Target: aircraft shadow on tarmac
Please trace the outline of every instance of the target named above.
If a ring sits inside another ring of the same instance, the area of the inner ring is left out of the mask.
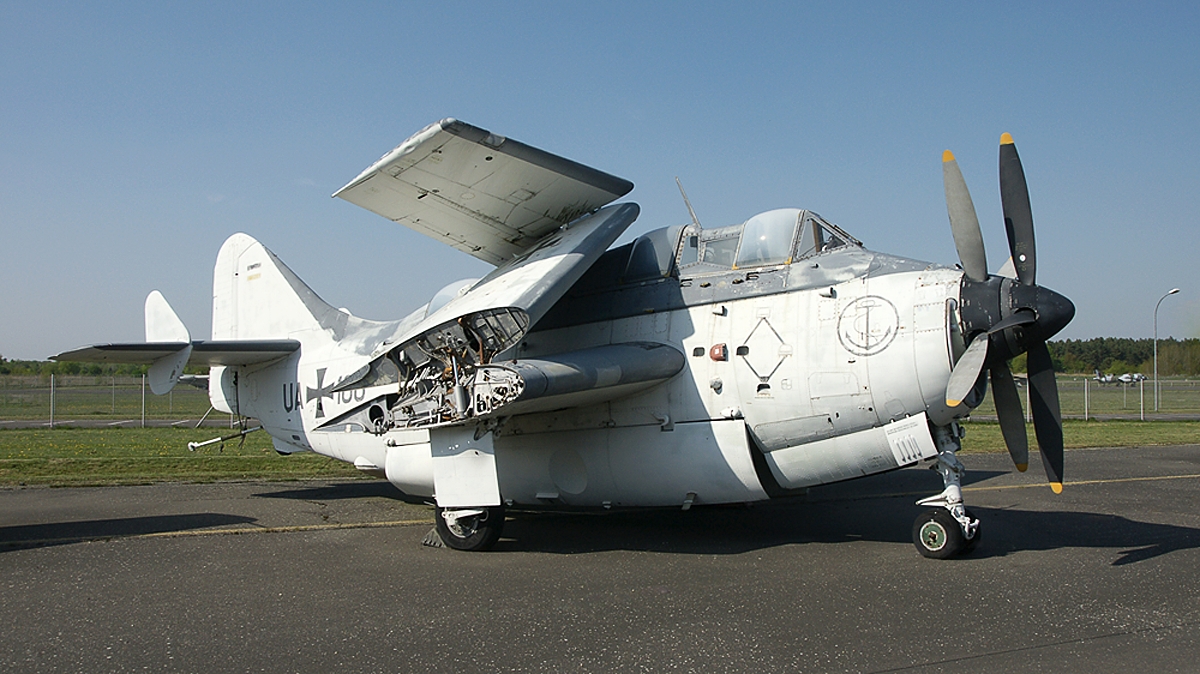
[[[807,496],[746,506],[698,506],[686,512],[676,509],[574,512],[511,512],[496,552],[532,551],[565,554],[621,550],[653,551],[686,554],[733,554],[790,544],[866,541],[911,544],[910,533],[913,520],[921,509],[914,501],[936,492],[942,480],[925,470],[906,470],[812,489]],[[983,521],[983,540],[970,555],[958,559],[965,561],[999,557],[1018,552],[1076,547],[1106,548],[1120,551],[1112,565],[1132,564],[1179,550],[1200,548],[1200,529],[1136,521],[1113,515],[1063,511],[1042,511],[971,506],[973,513]],[[417,503],[427,500],[406,496],[384,481],[361,481],[262,493],[258,497],[304,500],[330,500],[377,497]],[[999,471],[975,470],[966,474],[965,488],[1005,474]]]
[[[330,501],[374,497],[379,497],[416,503],[422,503],[429,500],[406,496],[387,481],[379,480],[358,480],[360,481],[332,482],[316,486],[259,493],[254,495],[259,498],[290,499],[304,501]]]
[[[603,514],[517,513],[510,516],[496,552],[533,551],[566,554],[626,550],[697,554],[736,554],[783,545],[868,541],[911,545],[910,533],[913,520],[920,510],[906,498],[892,497],[858,501],[796,502],[753,507],[697,507],[688,512],[672,510],[613,512]],[[959,560],[967,561],[998,557],[1025,551],[1044,551],[1070,547],[1105,548],[1119,551],[1119,557],[1110,563],[1115,566],[1145,561],[1175,551],[1200,547],[1200,529],[1141,522],[1114,515],[1056,511],[1047,512],[977,507],[971,510],[983,520],[983,537],[977,549]]]
[[[0,527],[0,552],[24,549],[156,534],[166,534],[251,523],[255,522],[255,518],[235,515],[207,513],[197,513],[53,523]]]
[[[911,525],[921,509],[914,501],[931,493],[929,475],[923,471],[901,471],[889,475],[815,488],[804,498],[737,507],[697,507],[687,512],[674,509],[586,514],[512,513],[497,551],[533,550],[558,554],[624,549],[695,554],[734,554],[781,545],[859,541],[911,544]],[[998,557],[1024,551],[1042,551],[1074,547],[1111,549],[1119,552],[1111,564],[1117,566],[1144,561],[1179,550],[1200,548],[1200,529],[1131,520],[1121,516],[1083,512],[969,506],[983,522],[983,538],[974,552],[958,560],[967,561]],[[984,482],[1003,473],[972,470],[963,486]]]

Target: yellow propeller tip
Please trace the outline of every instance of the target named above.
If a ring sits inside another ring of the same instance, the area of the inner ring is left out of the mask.
[[[945,150],[943,153],[943,162],[946,163],[956,160],[953,154],[950,150]]]
[[[1019,472],[1026,472],[1028,468],[1028,464],[1016,464],[1016,467]]]
[[[1000,142],[1003,145],[1007,145],[1014,144],[1014,141],[1010,133],[1006,132],[1002,134]]]
[[[948,398],[945,401],[947,407],[953,408],[958,406],[963,401],[959,400],[952,400]]]
[[[1063,489],[1063,484],[1060,482],[1051,482],[1050,484],[1052,491],[1056,494],[1061,494]]]

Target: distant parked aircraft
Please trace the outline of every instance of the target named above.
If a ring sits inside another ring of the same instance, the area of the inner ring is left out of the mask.
[[[1111,384],[1131,386],[1140,382],[1146,380],[1146,375],[1139,373],[1125,373],[1119,376],[1112,374],[1101,374],[1097,368],[1093,380],[1103,385],[1107,385]]]

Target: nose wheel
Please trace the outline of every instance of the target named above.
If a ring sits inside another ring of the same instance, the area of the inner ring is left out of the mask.
[[[939,451],[937,464],[933,467],[941,474],[945,487],[940,494],[918,501],[918,505],[933,507],[919,514],[913,525],[912,534],[914,545],[923,556],[936,559],[945,559],[972,551],[980,541],[980,522],[965,506],[962,498],[961,480],[966,470],[955,454],[961,446],[957,424],[934,427],[934,439]]]
[[[931,509],[920,514],[914,523],[912,534],[915,547],[925,557],[936,559],[945,559],[961,554],[968,554],[979,544],[981,533],[978,520],[972,517],[970,511],[965,511],[966,517],[974,523],[974,537],[967,539],[963,525],[946,509]]]

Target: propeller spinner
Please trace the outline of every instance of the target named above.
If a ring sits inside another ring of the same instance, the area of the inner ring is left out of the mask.
[[[1036,285],[1036,251],[1031,208],[1023,169],[1012,137],[1006,132],[1000,139],[1000,189],[1006,232],[1017,279],[988,275],[983,241],[973,203],[953,154],[947,150],[943,156],[943,171],[948,212],[956,248],[964,271],[960,295],[960,313],[969,346],[954,367],[947,385],[946,404],[952,407],[961,403],[979,382],[986,367],[990,377],[997,414],[1005,441],[1016,467],[1023,472],[1028,465],[1028,444],[1020,398],[1007,360],[1027,352],[1031,408],[1037,440],[1050,485],[1055,493],[1061,493],[1063,480],[1063,444],[1062,422],[1055,377],[1046,341],[1063,328],[1074,317],[1074,306],[1066,297]]]

